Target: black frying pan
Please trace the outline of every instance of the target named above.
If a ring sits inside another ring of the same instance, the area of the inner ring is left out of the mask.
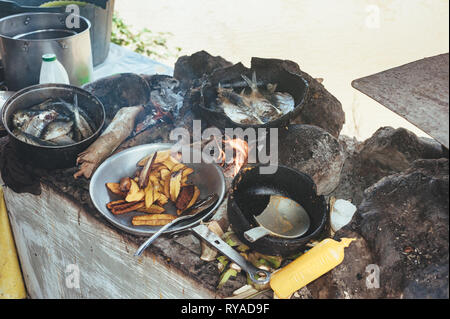
[[[228,198],[228,218],[232,228],[241,241],[254,250],[264,254],[288,257],[300,252],[310,240],[320,236],[327,221],[328,206],[324,197],[316,194],[316,185],[309,176],[294,169],[280,165],[275,174],[261,174],[259,169],[260,165],[253,165],[242,168],[240,172],[233,180],[231,192]],[[270,195],[280,195],[288,197],[303,206],[310,218],[310,226],[307,232],[300,237],[291,239],[282,238],[270,235],[263,237],[252,243],[245,239],[244,232],[259,225],[253,217],[260,214],[269,203]]]

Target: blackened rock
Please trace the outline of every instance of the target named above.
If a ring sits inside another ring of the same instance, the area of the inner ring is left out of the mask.
[[[357,239],[345,251],[344,261],[331,271],[307,286],[314,298],[449,298],[448,285],[448,256],[449,222],[448,218],[449,198],[448,159],[438,159],[436,160],[418,160],[405,172],[386,177],[365,191],[364,199],[351,223],[337,232],[334,238],[353,237]],[[366,267],[372,264],[378,266],[380,271],[379,288],[370,288],[366,284],[367,275]]]
[[[448,159],[431,160],[418,160],[405,172],[385,177],[365,191],[363,200],[351,223],[337,232],[335,238],[346,237],[355,233],[366,240],[367,248],[350,245],[342,264],[326,275],[329,281],[314,282],[308,287],[317,297],[328,288],[332,291],[337,285],[339,292],[331,293],[331,297],[342,298],[342,292],[356,291],[362,286],[351,279],[357,274],[352,269],[355,256],[364,256],[367,263],[372,262],[380,268],[379,289],[371,289],[370,293],[375,293],[378,297],[389,298],[448,298],[449,248],[449,164]],[[352,297],[366,297],[367,291],[361,290]],[[356,247],[358,252],[352,252]],[[347,269],[348,273],[340,270]]]
[[[397,298],[404,297],[429,297],[433,298],[441,296],[448,298],[448,290],[449,212],[449,163],[447,158],[437,160],[420,160],[414,163],[412,167],[403,173],[397,174],[384,178],[365,191],[364,199],[358,210],[360,218],[360,233],[368,242],[374,253],[381,272],[381,282],[385,297]]]
[[[132,73],[121,73],[99,79],[83,86],[83,88],[95,95],[102,103],[104,105],[106,114],[105,129],[109,124],[118,110],[123,107],[140,105],[144,105],[148,103],[150,95],[150,88],[146,80],[140,75]]]
[[[320,127],[309,125],[290,125],[287,129],[280,132],[279,145],[279,159],[280,163],[298,170],[309,175],[315,181],[317,188],[318,195],[326,195],[332,192],[339,183],[340,175],[345,159],[345,155],[341,146],[337,139]]]
[[[270,59],[252,58],[251,62],[252,66],[256,67],[260,64],[267,64],[271,67],[283,68],[292,73],[297,74],[304,78],[309,83],[309,90],[302,110],[297,118],[293,120],[293,124],[308,124],[317,126],[322,128],[328,132],[333,136],[338,138],[343,126],[345,122],[345,114],[338,99],[331,94],[320,82],[307,73],[301,70],[298,64],[290,60]]]
[[[174,73],[174,77],[179,80],[181,84],[181,88],[185,90],[189,89],[192,85],[194,80],[199,79],[205,74],[211,74],[214,70],[232,65],[232,63],[226,60],[219,56],[214,57],[205,51],[200,51],[195,53],[190,56],[183,56],[178,59],[175,64]]]
[[[342,105],[339,100],[328,91],[325,88],[320,82],[307,73],[301,70],[298,64],[289,60],[265,59],[252,58],[252,65],[256,65],[259,63],[273,63],[278,65],[293,73],[300,75],[309,83],[309,89],[303,109],[299,116],[292,123],[303,124],[308,124],[318,126],[329,132],[334,137],[338,138],[343,126],[345,122],[345,114],[342,108]]]
[[[340,136],[339,140],[346,154],[346,160],[341,175],[339,185],[331,195],[340,198],[350,200],[357,206],[361,203],[364,190],[378,181],[382,178],[402,171],[410,167],[415,160],[422,159],[438,159],[442,157],[448,157],[448,155],[439,143],[429,139],[417,136],[413,133],[403,128],[395,129],[388,127],[383,127],[376,131],[370,138],[363,142],[358,141],[345,136]]]
[[[391,127],[382,127],[375,132],[372,137],[365,141],[360,152],[362,159],[367,161],[376,162],[379,166],[389,170],[399,172],[410,167],[412,162],[418,159],[430,159],[443,157],[443,151],[441,146],[428,139],[419,138],[413,133],[404,128],[395,129]]]

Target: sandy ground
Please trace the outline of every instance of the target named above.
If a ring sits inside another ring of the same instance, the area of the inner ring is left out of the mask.
[[[289,59],[299,63],[302,69],[315,77],[324,78],[324,86],[342,102],[346,117],[346,124],[342,133],[362,139],[369,137],[379,126],[405,127],[420,135],[426,135],[408,122],[351,87],[352,80],[416,60],[449,51],[449,0],[286,0],[274,1],[240,0],[172,0],[168,1],[154,0],[116,0],[116,9],[126,22],[137,29],[146,27],[154,31],[172,32],[169,45],[181,47],[183,56],[203,49],[214,55],[219,55],[233,62],[242,62],[248,66],[251,56]],[[162,62],[172,65],[176,59],[169,59]]]

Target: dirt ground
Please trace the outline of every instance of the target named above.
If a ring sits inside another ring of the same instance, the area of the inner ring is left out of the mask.
[[[342,133],[362,140],[367,138],[381,126],[405,127],[422,136],[427,136],[414,126],[351,87],[351,80],[426,57],[449,52],[449,2],[445,0],[315,0],[282,0],[278,1],[236,0],[192,0],[188,1],[176,0],[167,1],[145,0],[116,0],[116,10],[125,21],[137,29],[146,27],[154,31],[172,32],[173,36],[169,39],[169,46],[182,48],[181,55],[190,54],[203,49],[214,55],[219,55],[233,62],[242,62],[248,66],[251,56],[289,59],[298,63],[302,69],[317,78],[323,78],[325,87],[342,102],[346,117],[346,122]],[[172,58],[162,62],[172,65],[176,59]]]

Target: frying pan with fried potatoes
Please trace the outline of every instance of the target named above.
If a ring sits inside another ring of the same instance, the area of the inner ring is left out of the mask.
[[[170,149],[173,144],[161,143],[153,143],[134,147],[123,151],[110,157],[98,167],[91,179],[90,186],[90,195],[93,203],[100,213],[113,225],[129,233],[142,236],[150,236],[159,230],[167,221],[158,221],[163,217],[167,219],[171,215],[173,219],[179,215],[181,208],[186,207],[189,203],[180,203],[170,200],[170,191],[168,201],[163,206],[165,210],[162,217],[151,217],[150,215],[161,215],[156,211],[144,211],[148,209],[160,209],[161,205],[151,205],[147,209],[145,203],[145,194],[143,198],[141,192],[147,185],[132,180],[141,164],[143,164],[141,172],[145,169],[145,161],[139,164],[144,158],[156,152]],[[198,188],[200,194],[198,200],[204,199],[210,194],[214,193],[218,195],[218,200],[212,207],[197,215],[194,219],[181,222],[163,233],[171,233],[187,229],[211,217],[222,201],[226,191],[225,180],[221,168],[212,163],[183,163],[184,166],[193,171],[188,177],[188,182]],[[121,194],[120,183],[125,176],[131,178],[127,187],[121,189],[126,191],[128,186],[133,187],[136,191],[132,192],[128,189],[126,196],[131,196],[129,203]],[[151,223],[146,221],[140,226],[135,222],[141,219],[156,219]],[[184,176],[180,172],[180,183]],[[115,195],[112,189],[118,191]],[[193,198],[191,193],[187,198]],[[110,185],[106,187],[109,182],[115,185]],[[196,191],[192,190],[186,190],[186,192]]]

